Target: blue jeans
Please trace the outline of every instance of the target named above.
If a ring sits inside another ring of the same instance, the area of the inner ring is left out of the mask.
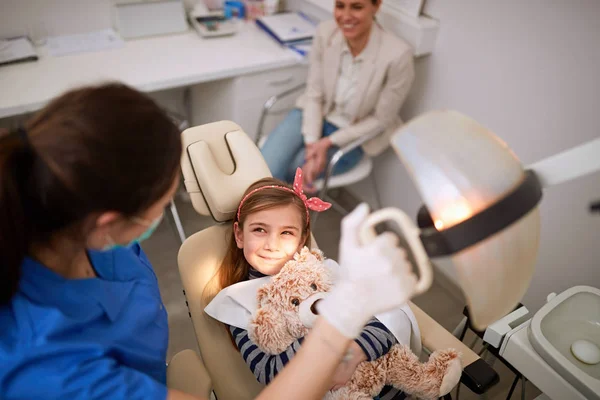
[[[303,137],[301,132],[302,122],[302,110],[298,109],[293,109],[286,117],[269,135],[261,150],[263,156],[273,176],[288,183],[292,183],[294,178],[297,167],[302,167],[305,162],[305,147]],[[343,156],[336,165],[333,174],[340,174],[348,171],[357,165],[363,156],[363,151],[360,147]],[[324,120],[323,122],[322,137],[326,137],[338,130],[338,127]],[[331,146],[328,151],[327,156],[329,160],[339,148],[336,146]]]

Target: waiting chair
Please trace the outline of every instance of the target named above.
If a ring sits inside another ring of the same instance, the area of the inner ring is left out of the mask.
[[[259,150],[248,136],[234,122],[222,121],[188,129],[183,134],[184,150],[181,162],[185,186],[190,195],[193,207],[199,214],[212,217],[216,224],[190,236],[181,247],[178,257],[178,264],[185,295],[203,362],[210,378],[210,385],[219,400],[242,400],[254,398],[263,388],[257,381],[233,344],[225,326],[211,318],[203,311],[208,302],[216,293],[211,281],[227,248],[227,241],[231,231],[231,223],[243,194],[249,185],[257,180],[271,175]],[[461,381],[476,393],[483,393],[497,382],[498,376],[479,356],[453,336],[415,305],[410,303],[421,330],[423,347],[430,351],[452,347],[463,353],[464,370]]]
[[[349,171],[341,174],[333,175],[335,167],[341,158],[350,152],[381,133],[381,131],[375,131],[348,144],[337,151],[328,162],[324,177],[314,182],[314,186],[319,190],[319,197],[330,202],[334,208],[339,212],[345,215],[348,211],[328,195],[328,190],[347,186],[361,181],[369,177],[373,170],[373,162],[370,156],[365,153],[359,163]],[[302,84],[271,97],[264,103],[259,121],[255,143],[261,148],[267,137],[264,131],[265,122],[267,118],[272,112],[273,107],[282,100],[298,93],[305,88],[306,84]],[[381,204],[374,176],[371,176],[371,182],[375,196],[375,209],[380,208]],[[317,213],[312,213],[313,222],[316,221]]]

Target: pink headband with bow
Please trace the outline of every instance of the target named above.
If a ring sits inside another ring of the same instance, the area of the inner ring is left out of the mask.
[[[257,188],[248,193],[240,202],[237,212],[237,220],[240,221],[240,211],[244,202],[246,201],[248,197],[261,190],[268,188],[275,188],[294,193],[303,201],[306,209],[307,219],[307,224],[310,218],[309,210],[320,212],[328,210],[331,206],[331,204],[322,200],[317,197],[307,198],[303,191],[303,185],[302,170],[301,168],[297,168],[293,185],[293,190],[287,187],[278,185],[268,185]]]

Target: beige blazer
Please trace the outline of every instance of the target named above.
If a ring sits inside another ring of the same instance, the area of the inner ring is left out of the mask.
[[[375,22],[372,29],[369,40],[364,52],[364,61],[361,68],[355,97],[350,102],[346,110],[351,115],[353,122],[350,126],[338,130],[330,136],[334,145],[342,146],[364,135],[382,129],[382,134],[368,141],[362,146],[365,152],[372,156],[378,155],[388,147],[391,135],[402,123],[398,114],[414,80],[413,52],[410,46],[404,41],[385,31]],[[313,142],[321,138],[323,119],[333,108],[343,46],[345,39],[334,21],[327,21],[320,24],[315,35],[310,55],[309,73],[306,90],[296,103],[303,111],[302,133],[307,144]]]

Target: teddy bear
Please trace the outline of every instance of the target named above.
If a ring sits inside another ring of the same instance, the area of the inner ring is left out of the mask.
[[[258,290],[257,297],[258,307],[250,322],[248,331],[250,338],[267,354],[278,354],[284,351],[294,340],[306,336],[317,314],[315,304],[319,299],[324,298],[333,285],[333,278],[331,270],[325,266],[323,254],[317,250],[309,250],[306,246],[283,266],[281,271]],[[407,345],[395,344],[386,355],[376,360],[362,362],[357,368],[353,376],[345,386],[335,391],[330,391],[325,398],[329,400],[340,399],[371,399],[379,393],[386,384],[419,398],[432,399],[443,397],[459,382],[462,371],[460,354],[453,349],[437,351],[431,354],[427,362],[422,363]]]

